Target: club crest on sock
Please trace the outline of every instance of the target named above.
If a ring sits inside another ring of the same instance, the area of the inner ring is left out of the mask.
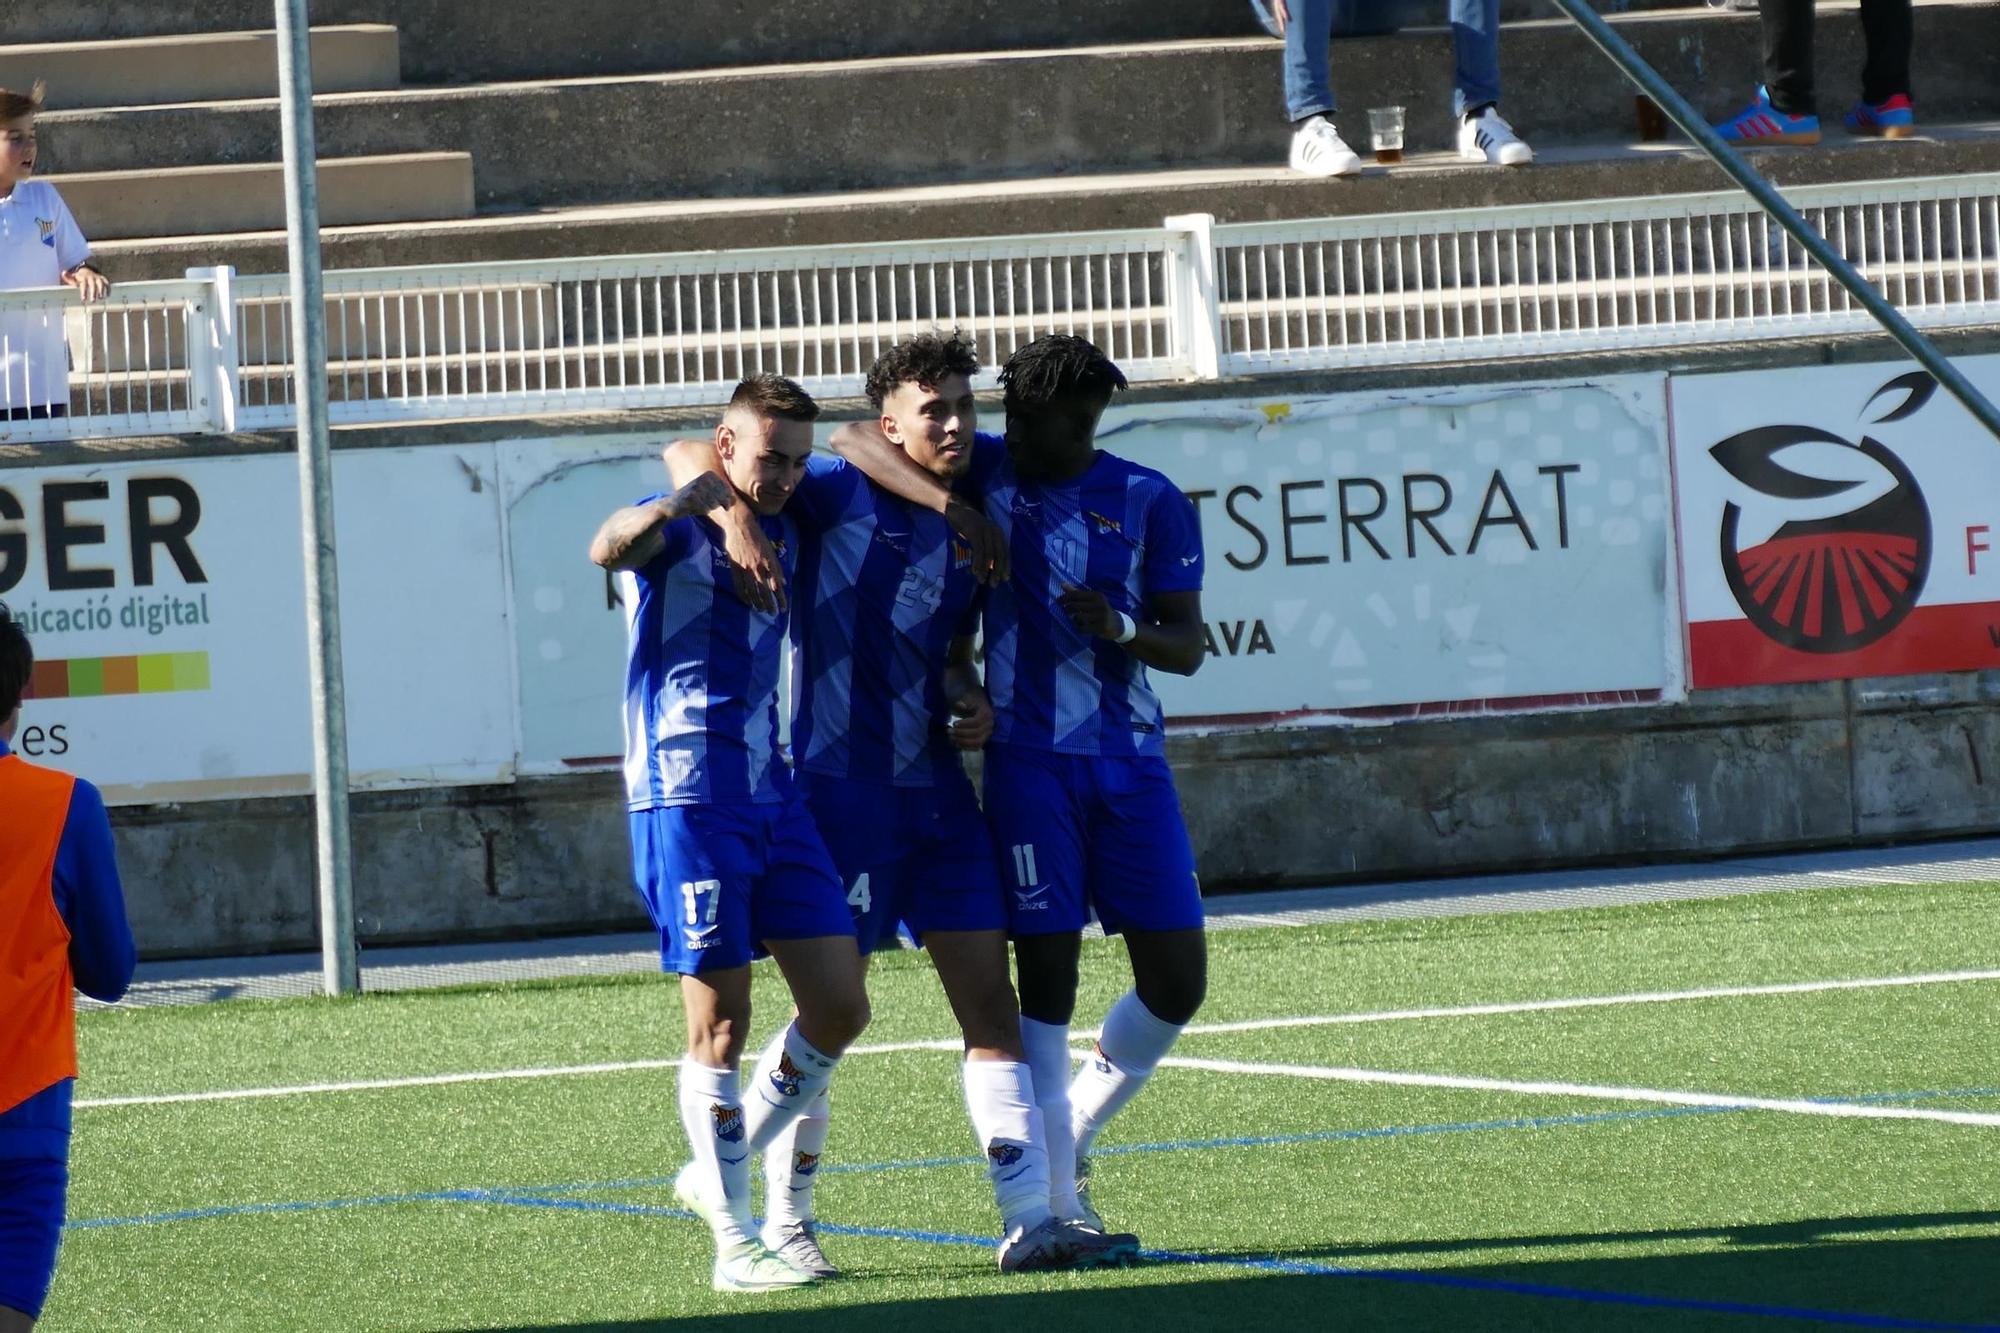
[[[1095,1054],[1094,1065],[1098,1073],[1109,1075],[1114,1073],[1113,1066],[1103,1051],[1101,1043],[1094,1043],[1094,1050]]]
[[[802,1176],[811,1176],[816,1172],[819,1154],[799,1152],[795,1155],[794,1174]]]
[[[990,1144],[987,1151],[989,1158],[995,1166],[1003,1168],[1012,1166],[1021,1161],[1025,1150],[1019,1145],[997,1140]]]
[[[741,1106],[726,1106],[713,1103],[710,1108],[717,1139],[736,1144],[742,1141],[744,1130],[743,1112]]]
[[[781,1052],[777,1067],[770,1074],[770,1081],[781,1095],[788,1098],[798,1096],[801,1089],[802,1075],[794,1063],[789,1052]]]

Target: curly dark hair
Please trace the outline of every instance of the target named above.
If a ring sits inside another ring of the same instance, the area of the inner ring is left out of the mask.
[[[34,660],[31,646],[22,625],[11,613],[4,602],[0,602],[0,722],[10,717],[20,702],[31,678]]]
[[[761,418],[808,422],[816,420],[820,411],[819,405],[804,389],[791,379],[769,372],[747,377],[736,386],[728,405],[729,409],[744,409]]]
[[[1044,406],[1059,398],[1073,396],[1100,397],[1107,399],[1116,391],[1127,388],[1126,377],[1099,348],[1084,338],[1066,334],[1047,334],[1018,348],[998,375],[1008,408]]]
[[[880,412],[887,397],[903,384],[913,382],[933,391],[951,374],[961,374],[970,378],[978,373],[979,365],[976,346],[971,336],[958,329],[946,334],[921,334],[892,346],[879,357],[867,375],[865,389],[869,402]]]

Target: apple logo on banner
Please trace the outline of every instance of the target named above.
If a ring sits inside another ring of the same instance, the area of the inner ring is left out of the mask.
[[[1893,451],[1865,434],[1858,444],[1801,425],[1757,427],[1726,439],[1709,450],[1713,459],[1757,498],[1725,505],[1721,527],[1721,559],[1730,589],[1746,616],[1767,636],[1785,647],[1821,654],[1850,652],[1878,641],[1894,629],[1916,605],[1928,575],[1932,553],[1931,515],[1913,473]],[[1887,395],[1901,394],[1901,402],[1873,423],[1898,422],[1919,410],[1936,391],[1936,380],[1921,370],[1890,380],[1869,399],[1869,407]]]

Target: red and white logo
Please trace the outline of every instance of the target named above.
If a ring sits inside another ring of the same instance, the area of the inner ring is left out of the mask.
[[[1950,401],[1934,402],[1938,385],[1927,373],[1874,369],[1859,409],[1830,414],[1854,390],[1856,370],[1841,368],[1675,379],[1673,395],[1691,685],[1706,688],[2000,667],[2000,560],[1981,563],[1988,527],[1976,521],[1981,500],[2000,506],[2000,446]],[[1958,540],[1965,544],[1962,565],[1952,560]]]

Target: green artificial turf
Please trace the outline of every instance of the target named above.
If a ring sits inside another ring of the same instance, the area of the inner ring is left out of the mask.
[[[1168,1067],[1105,1135],[1095,1168],[1101,1206],[1162,1256],[1132,1271],[1001,1278],[981,1240],[997,1230],[948,1051],[861,1052],[842,1066],[818,1203],[828,1250],[849,1275],[810,1291],[755,1297],[711,1293],[706,1231],[676,1211],[664,1182],[682,1158],[671,1068],[244,1099],[78,1109],[68,1237],[44,1329],[641,1329],[671,1320],[803,1330],[977,1328],[1807,1328],[1844,1314],[1876,1327],[2000,1324],[2000,1126],[1669,1107],[1575,1093],[1422,1087]],[[1217,933],[1204,1024],[2000,967],[2000,886],[1952,885],[1819,890],[1645,906]],[[1880,1104],[2000,1113],[2000,981],[1189,1033],[1175,1057],[1786,1098],[1904,1098]],[[671,980],[631,978],[85,1014],[80,1028],[86,1099],[674,1058],[681,1026]],[[921,955],[882,958],[870,980],[877,1018],[862,1045],[950,1037],[949,1012]],[[1120,946],[1086,945],[1078,1027],[1094,1023],[1128,982]],[[783,991],[766,975],[758,987],[759,1038],[783,1018]]]

